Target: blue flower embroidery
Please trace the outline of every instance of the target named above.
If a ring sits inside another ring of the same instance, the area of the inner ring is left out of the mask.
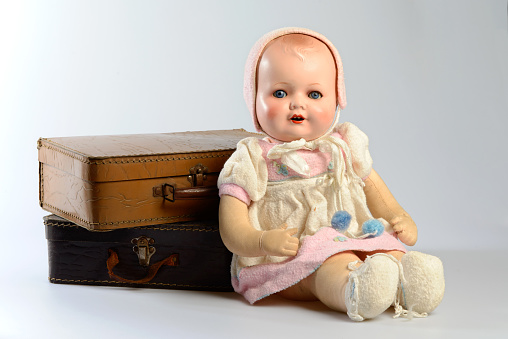
[[[276,172],[285,176],[288,176],[288,169],[286,165],[284,164],[279,164],[275,161],[274,160],[273,165],[276,169]]]
[[[334,166],[332,161],[330,161],[328,165],[328,169],[331,170],[333,170]]]

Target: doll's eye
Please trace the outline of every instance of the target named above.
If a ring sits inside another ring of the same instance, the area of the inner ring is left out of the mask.
[[[287,93],[283,90],[278,90],[273,93],[273,95],[274,97],[279,98],[283,98],[287,96]]]
[[[319,99],[323,96],[322,95],[320,92],[316,91],[313,91],[311,92],[310,92],[308,96],[313,99]]]

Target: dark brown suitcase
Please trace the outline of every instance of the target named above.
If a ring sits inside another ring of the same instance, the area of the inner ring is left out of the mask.
[[[196,221],[130,228],[99,232],[86,229],[55,215],[44,216],[49,257],[49,279],[51,283],[68,284],[123,286],[153,288],[182,289],[220,291],[232,291],[230,271],[231,254],[223,244],[219,234],[217,221]]]
[[[219,200],[217,193],[217,178],[225,162],[236,148],[237,142],[244,138],[257,135],[238,129],[234,130],[128,135],[43,138],[38,140],[40,189],[39,198],[41,207],[46,210],[91,230],[107,230],[151,225],[193,220],[208,220],[216,218]]]

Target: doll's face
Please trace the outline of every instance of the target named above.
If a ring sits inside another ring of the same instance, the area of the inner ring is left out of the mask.
[[[304,55],[303,60],[293,53],[276,40],[265,50],[259,64],[257,78],[256,112],[258,121],[264,132],[273,138],[285,142],[297,140],[303,138],[309,141],[318,138],[327,132],[334,120],[336,107],[336,72],[335,63],[330,51],[323,43],[316,39],[316,47]]]

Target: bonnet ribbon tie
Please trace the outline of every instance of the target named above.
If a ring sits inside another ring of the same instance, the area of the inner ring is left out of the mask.
[[[302,175],[309,176],[310,174],[310,168],[305,160],[297,154],[297,150],[309,150],[311,151],[315,149],[315,146],[313,142],[307,142],[304,138],[290,142],[276,145],[268,151],[267,156],[270,159],[281,159],[281,162],[291,168],[296,172]]]
[[[282,163],[288,166],[298,173],[308,177],[310,176],[310,168],[306,161],[298,154],[297,150],[307,150],[311,151],[318,149],[322,152],[326,152],[331,154],[331,161],[334,177],[339,187],[343,184],[346,179],[348,183],[352,181],[362,184],[364,183],[353,170],[351,152],[346,142],[339,138],[330,135],[326,135],[315,140],[309,141],[302,139],[276,145],[268,151],[267,156],[270,159],[280,159]]]

